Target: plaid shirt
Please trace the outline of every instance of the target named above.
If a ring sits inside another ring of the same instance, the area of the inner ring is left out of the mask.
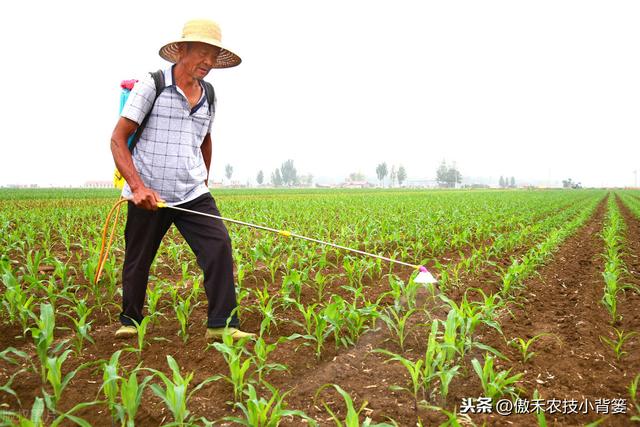
[[[154,80],[150,75],[135,84],[120,115],[141,124],[148,111],[153,107],[146,126],[132,154],[133,163],[144,184],[155,191],[170,205],[188,202],[209,191],[204,182],[207,178],[207,172],[201,150],[201,146],[207,133],[210,133],[214,117],[210,111],[203,86],[201,98],[192,109],[182,90],[175,84],[172,67],[164,70],[165,87],[153,106],[156,93]],[[130,198],[133,192],[126,183],[122,192],[123,197]]]

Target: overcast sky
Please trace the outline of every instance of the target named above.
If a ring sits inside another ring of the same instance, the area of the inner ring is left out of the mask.
[[[204,16],[220,23],[225,45],[244,59],[240,67],[212,71],[207,78],[216,88],[218,107],[213,134],[213,180],[221,181],[226,163],[234,166],[234,180],[253,181],[261,168],[267,176],[286,159],[294,159],[298,172],[340,179],[358,170],[373,179],[378,162],[405,166],[410,179],[432,179],[441,160],[454,161],[464,176],[514,176],[518,182],[571,178],[589,186],[634,185],[634,170],[640,169],[640,1],[622,1],[340,1],[185,1],[13,2],[0,13],[0,31],[5,47],[0,75],[5,95],[2,116],[0,184],[27,183],[67,185],[112,178],[113,162],[109,148],[110,135],[118,116],[120,80],[142,76],[148,71],[169,66],[157,54],[159,47],[179,36],[185,20]]]

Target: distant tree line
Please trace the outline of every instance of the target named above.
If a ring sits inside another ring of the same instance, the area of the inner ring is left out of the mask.
[[[500,176],[499,181],[499,187],[502,188],[515,188],[516,186],[516,182],[514,177],[512,176],[511,178]]]
[[[582,188],[582,184],[579,182],[572,182],[574,181],[570,178],[562,181],[563,187],[564,188],[578,189]]]
[[[380,182],[382,187],[384,187],[384,179],[389,173],[390,181],[390,186],[394,187],[397,181],[398,186],[402,186],[402,183],[407,179],[407,173],[405,168],[401,165],[396,169],[396,165],[392,165],[390,175],[386,161],[382,163],[378,164],[375,171],[378,179]]]
[[[287,159],[280,167],[275,169],[272,173],[270,182],[272,186],[276,187],[300,185],[310,186],[313,181],[313,175],[309,174],[303,175],[299,175],[292,159]],[[261,169],[257,175],[256,180],[259,185],[262,185],[264,181],[264,173]]]
[[[460,184],[462,180],[462,176],[456,166],[455,161],[452,165],[448,165],[444,159],[436,171],[436,180],[440,187],[447,188],[455,188],[456,184]]]

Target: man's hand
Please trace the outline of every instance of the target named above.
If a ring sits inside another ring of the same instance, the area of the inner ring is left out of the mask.
[[[133,191],[133,196],[131,201],[138,207],[148,210],[154,211],[158,209],[157,203],[163,201],[155,191],[143,186]]]

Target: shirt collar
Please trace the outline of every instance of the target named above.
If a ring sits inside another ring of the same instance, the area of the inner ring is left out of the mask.
[[[184,96],[184,94],[180,88],[178,88],[175,82],[174,71],[176,64],[173,64],[168,68],[163,71],[166,84],[166,87],[172,86],[175,87],[178,92]],[[201,91],[201,96],[197,104],[193,108],[190,113],[192,113],[198,110],[203,104],[205,99],[206,99],[206,95],[204,85],[200,81]]]

